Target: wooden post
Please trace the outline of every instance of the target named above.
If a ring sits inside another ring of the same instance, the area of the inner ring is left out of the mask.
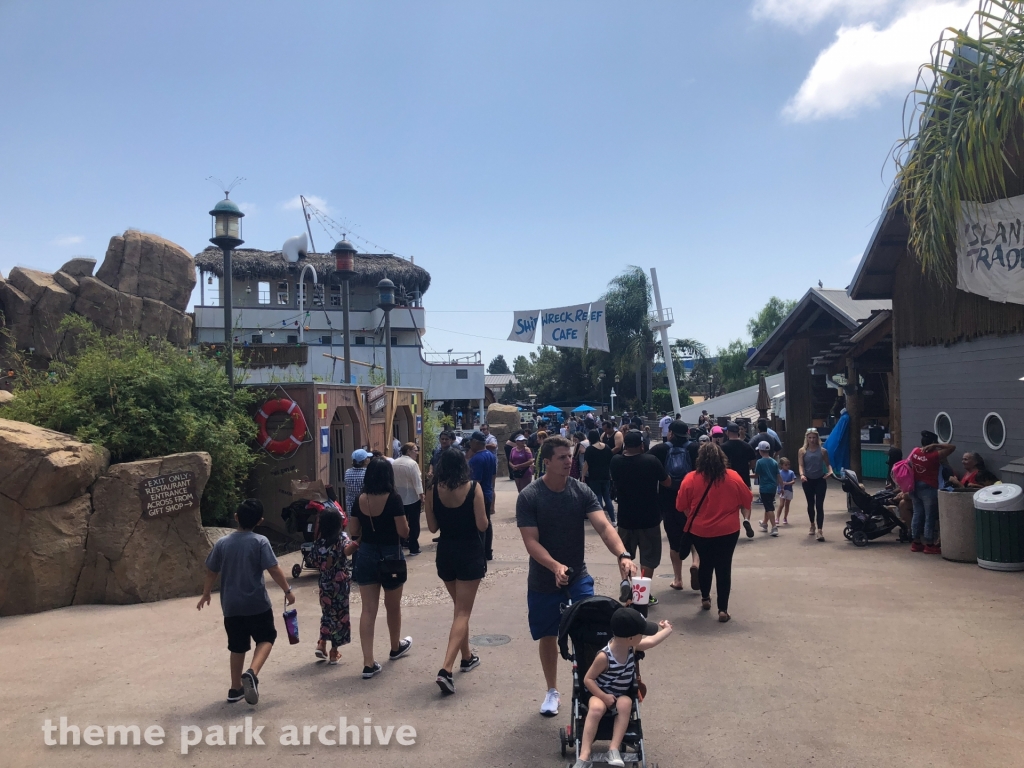
[[[863,481],[861,447],[861,427],[862,395],[856,361],[852,358],[847,358],[847,372],[846,407],[848,416],[850,461],[850,469],[857,473],[858,477]]]

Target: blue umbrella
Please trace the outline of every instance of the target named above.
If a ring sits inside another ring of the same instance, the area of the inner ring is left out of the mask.
[[[542,408],[537,411],[539,413],[561,413],[562,409],[552,405],[549,405]]]
[[[582,404],[576,408],[572,411],[573,413],[584,412],[593,412],[597,410],[591,406],[584,404]]]

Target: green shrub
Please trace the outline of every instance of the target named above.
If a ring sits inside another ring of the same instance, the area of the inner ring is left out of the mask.
[[[61,327],[75,337],[75,352],[52,362],[47,371],[35,371],[20,361],[14,399],[4,408],[3,417],[74,435],[80,441],[101,444],[111,452],[112,463],[128,462],[180,452],[205,451],[212,456],[212,472],[201,502],[202,519],[206,525],[228,524],[256,456],[249,447],[255,434],[255,424],[245,409],[253,402],[253,394],[245,389],[231,389],[220,363],[200,356],[189,354],[157,339],[144,341],[135,336],[101,336],[91,324],[78,317],[68,317]]]

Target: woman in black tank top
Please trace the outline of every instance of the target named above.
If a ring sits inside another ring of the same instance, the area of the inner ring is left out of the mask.
[[[462,451],[451,447],[442,453],[437,462],[434,485],[426,499],[425,509],[427,525],[431,533],[440,532],[436,560],[437,572],[454,601],[455,611],[443,667],[439,670],[436,681],[444,695],[454,694],[455,690],[452,673],[456,657],[462,652],[461,671],[467,672],[479,665],[481,659],[471,652],[469,641],[469,621],[479,584],[486,572],[486,562],[482,534],[487,530],[488,524],[483,493],[479,485],[470,479],[469,467]]]

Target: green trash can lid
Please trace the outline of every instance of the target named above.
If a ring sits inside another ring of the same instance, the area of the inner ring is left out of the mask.
[[[978,490],[974,496],[974,504],[977,509],[996,511],[1024,511],[1024,491],[1020,486],[1013,484],[998,484]]]

